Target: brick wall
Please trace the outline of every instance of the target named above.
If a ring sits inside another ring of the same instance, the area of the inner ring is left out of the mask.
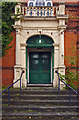
[[[13,40],[11,41],[10,45],[13,45],[13,47],[11,47],[8,51],[7,49],[7,54],[3,57],[2,58],[2,85],[4,86],[8,86],[12,84],[13,83],[14,75],[14,70],[13,70],[15,62],[15,45],[16,35],[14,31],[13,33],[12,31],[11,36],[13,36]]]
[[[79,6],[78,8],[78,3],[74,4],[66,4],[66,14],[70,15],[69,16],[69,19],[67,23],[67,29],[65,31],[65,45],[64,43],[65,47],[65,63],[66,67],[69,67],[71,72],[78,73],[79,69],[79,59],[78,61],[79,57],[79,51],[77,43],[79,40],[79,36],[78,23],[79,14],[78,16],[78,10]],[[79,77],[78,80],[77,80],[74,82],[73,83],[77,86],[78,85],[79,87],[78,83]],[[74,64],[70,64],[71,62],[69,61],[73,61]]]

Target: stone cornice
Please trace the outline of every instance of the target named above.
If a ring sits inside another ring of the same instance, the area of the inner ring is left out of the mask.
[[[60,19],[64,19],[64,20],[69,18],[69,15],[58,15],[55,17],[59,20]]]
[[[22,26],[20,25],[14,25],[12,26],[16,29],[22,29]]]
[[[40,20],[44,21],[48,20],[49,21],[54,21],[55,20],[56,22],[56,17],[54,16],[34,16],[30,17],[32,16],[27,17],[29,16],[25,16],[24,15],[23,20],[34,21],[32,20],[36,21],[34,20],[38,21],[42,21]]]
[[[16,68],[21,68],[21,65],[17,64],[13,67]]]

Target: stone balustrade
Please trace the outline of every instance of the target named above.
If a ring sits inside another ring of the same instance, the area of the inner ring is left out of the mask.
[[[21,13],[25,16],[56,16],[54,15],[58,14],[58,7],[33,7],[21,6]]]

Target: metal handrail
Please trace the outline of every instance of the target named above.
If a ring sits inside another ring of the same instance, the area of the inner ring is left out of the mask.
[[[58,93],[60,93],[60,81],[64,83],[69,89],[69,103],[71,106],[71,90],[77,94],[77,99],[78,97],[78,92],[71,87],[61,79],[60,79],[58,71],[56,69],[55,73],[57,73],[58,77]]]
[[[17,80],[4,90],[2,91],[2,95],[7,89],[8,91],[8,106],[10,103],[10,90],[9,90],[13,85],[19,81],[20,81],[20,95],[21,93],[21,79],[24,72],[24,71],[23,69],[20,77],[18,80]]]

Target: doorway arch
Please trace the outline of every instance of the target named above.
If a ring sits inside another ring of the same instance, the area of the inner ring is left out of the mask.
[[[54,42],[52,38],[46,35],[35,35],[29,38],[28,39],[26,43],[27,44],[26,53],[26,69],[27,67],[26,75],[27,83],[34,84],[48,84],[53,83],[54,73],[54,49],[53,44]]]

